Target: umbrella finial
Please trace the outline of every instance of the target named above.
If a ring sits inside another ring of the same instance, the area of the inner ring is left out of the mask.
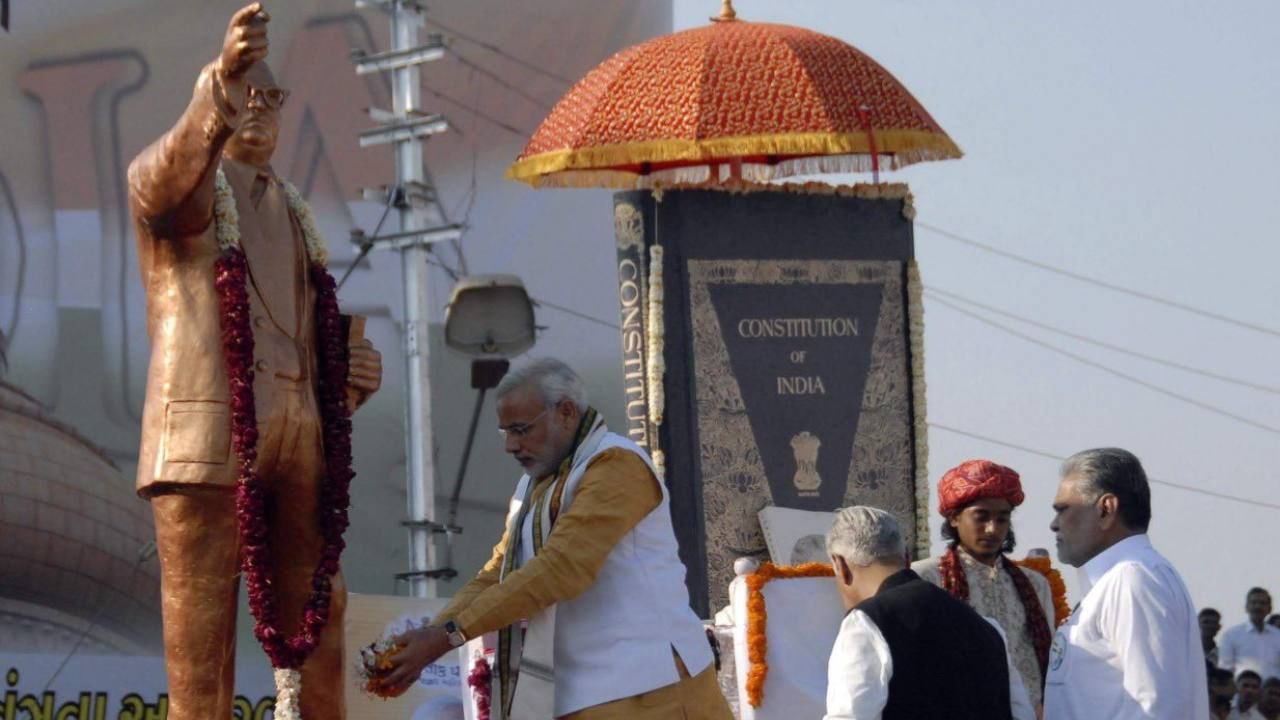
[[[731,22],[736,20],[736,13],[732,5],[732,0],[722,0],[720,14],[719,16],[710,18],[712,22]]]

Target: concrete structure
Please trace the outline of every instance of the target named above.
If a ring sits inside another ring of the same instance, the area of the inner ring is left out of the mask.
[[[154,533],[147,507],[131,499],[131,482],[104,453],[70,427],[51,418],[35,400],[11,384],[0,382],[0,647],[37,652],[66,653],[78,643],[85,654],[139,654],[159,651],[158,565],[147,556],[146,548]]]

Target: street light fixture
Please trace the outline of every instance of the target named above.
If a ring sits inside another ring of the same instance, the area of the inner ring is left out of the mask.
[[[448,347],[472,357],[471,370],[471,385],[478,393],[453,490],[450,497],[446,530],[445,568],[452,569],[452,537],[461,530],[456,523],[461,491],[486,391],[497,386],[509,368],[509,358],[527,351],[536,342],[536,328],[532,303],[519,277],[512,275],[493,274],[465,277],[456,283],[446,310],[445,327],[445,342]]]
[[[505,358],[517,355],[529,349],[535,343],[535,327],[532,303],[521,281],[517,276],[496,274],[464,277],[455,286],[446,312],[445,329],[445,341],[448,346],[465,354],[480,358],[495,356]]]

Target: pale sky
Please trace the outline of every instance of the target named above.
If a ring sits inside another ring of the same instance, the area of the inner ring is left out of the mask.
[[[836,36],[870,54],[910,89],[967,154],[962,160],[915,166],[882,178],[910,182],[917,206],[916,250],[925,284],[1049,325],[1157,357],[1272,388],[1270,392],[1224,383],[1089,345],[971,307],[982,315],[1107,367],[1271,428],[1264,430],[1183,402],[1019,339],[932,300],[926,300],[926,356],[929,421],[1058,455],[1102,445],[1123,446],[1139,455],[1151,477],[1273,504],[1273,508],[1223,500],[1153,483],[1152,541],[1182,572],[1198,605],[1219,607],[1227,625],[1243,621],[1244,592],[1255,584],[1280,592],[1280,507],[1276,468],[1280,458],[1280,292],[1277,287],[1280,168],[1280,4],[1259,1],[1222,4],[1179,2],[1032,2],[888,0],[780,2],[737,0],[739,18],[804,26]],[[1020,554],[1031,547],[1053,548],[1050,507],[1057,482],[1056,461],[934,428],[929,433],[931,481],[964,458],[987,457],[1020,471],[1028,499],[1014,515]],[[1270,334],[1246,330],[1056,275],[944,238],[925,224],[1057,267],[1272,329]],[[675,29],[702,25],[720,6],[709,0],[675,0]]]

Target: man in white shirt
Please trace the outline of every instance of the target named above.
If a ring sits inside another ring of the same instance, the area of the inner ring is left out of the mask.
[[[829,659],[826,720],[915,720],[934,717],[954,720],[1035,720],[1022,681],[1006,651],[1002,632],[995,623],[978,615],[970,606],[922,579],[905,566],[906,554],[900,527],[891,514],[875,508],[858,506],[839,510],[825,540],[839,591],[848,611]]]
[[[1045,720],[1201,720],[1209,706],[1204,657],[1196,611],[1184,582],[1174,567],[1152,547],[1146,533],[1151,517],[1149,484],[1138,458],[1123,449],[1107,448],[1080,452],[1063,462],[1051,529],[1055,532],[1060,561],[1083,569],[1090,587],[1067,623],[1058,629],[1051,650],[1044,709]]]
[[[1253,670],[1263,678],[1280,677],[1280,630],[1264,622],[1272,607],[1271,596],[1266,589],[1255,587],[1248,591],[1246,598],[1246,610],[1248,621],[1230,628],[1223,632],[1219,647],[1218,666],[1238,674],[1244,670]]]

